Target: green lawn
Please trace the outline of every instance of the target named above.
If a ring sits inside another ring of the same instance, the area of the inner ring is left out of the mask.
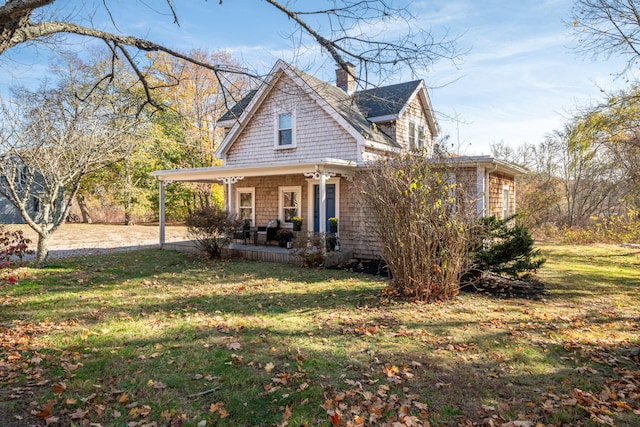
[[[344,426],[501,425],[515,420],[507,426],[584,425],[640,426],[640,367],[629,356],[640,344],[640,250],[617,247],[542,245],[547,263],[538,276],[548,287],[542,300],[506,299],[464,292],[454,302],[430,305],[392,301],[384,296],[385,282],[379,278],[330,270],[311,270],[276,264],[245,262],[209,262],[169,251],[147,250],[57,261],[44,270],[24,270],[18,284],[0,284],[0,425],[203,426]]]

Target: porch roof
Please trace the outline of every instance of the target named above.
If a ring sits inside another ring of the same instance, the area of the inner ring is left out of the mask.
[[[493,171],[502,172],[510,175],[517,176],[523,175],[527,173],[528,169],[522,167],[512,163],[495,158],[491,156],[482,155],[480,156],[468,156],[452,157],[447,159],[447,163],[450,165],[455,165],[463,167],[475,166],[479,166],[493,169]]]
[[[221,166],[154,171],[149,174],[161,182],[190,182],[209,183],[218,182],[224,178],[241,177],[286,175],[319,172],[329,172],[339,174],[349,174],[359,165],[355,163],[338,159],[323,159],[317,162],[280,164],[276,164],[260,166],[236,167]]]

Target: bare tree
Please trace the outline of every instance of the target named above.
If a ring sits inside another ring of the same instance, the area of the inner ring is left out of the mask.
[[[635,68],[640,57],[640,3],[635,0],[576,0],[573,9],[573,19],[572,23],[577,37],[579,51],[584,54],[607,59],[616,54],[622,55],[627,58],[627,69]]]
[[[111,104],[108,97],[103,94],[85,102],[66,96],[64,89],[48,89],[44,87],[34,92],[23,90],[17,91],[12,101],[3,100],[0,109],[0,150],[3,154],[0,163],[0,194],[10,201],[17,209],[26,223],[38,234],[36,264],[40,265],[47,259],[49,238],[64,221],[82,180],[89,173],[125,157],[131,145],[130,132],[135,121]],[[39,209],[33,209],[34,203]]]
[[[442,58],[453,58],[457,55],[454,41],[446,34],[441,38],[435,38],[431,32],[421,29],[409,10],[409,1],[395,2],[387,0],[340,0],[330,3],[332,7],[325,9],[317,9],[317,2],[263,0],[288,17],[293,25],[292,39],[297,44],[309,41],[317,45],[345,70],[349,70],[346,63],[351,62],[359,65],[359,78],[364,82],[368,81],[370,76],[377,76],[403,68],[420,71]],[[47,41],[54,44],[60,36],[71,35],[105,41],[114,56],[129,64],[143,85],[147,103],[160,107],[154,100],[152,94],[152,84],[133,54],[134,50],[161,52],[213,71],[223,88],[229,74],[249,74],[247,70],[236,67],[210,63],[196,56],[186,54],[149,40],[119,34],[108,0],[80,3],[72,16],[63,18],[56,15],[56,5],[63,3],[55,0],[6,0],[0,8],[0,55],[16,46]],[[112,20],[112,31],[97,29],[92,24],[91,11],[97,7],[105,7]],[[174,6],[174,0],[166,0],[165,5],[175,24],[179,26],[179,17]],[[404,24],[404,30],[396,37],[389,27]],[[103,76],[106,80],[115,78],[112,72]],[[220,8],[225,5],[220,1]]]

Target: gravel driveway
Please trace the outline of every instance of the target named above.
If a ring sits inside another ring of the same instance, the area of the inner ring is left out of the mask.
[[[116,251],[130,250],[149,247],[159,247],[159,229],[157,224],[131,226],[107,224],[79,224],[72,223],[62,225],[51,237],[49,247],[49,258],[58,258],[70,256],[86,255]],[[170,225],[165,228],[166,242],[189,240],[186,227]],[[7,227],[11,229],[21,229],[32,241],[31,247],[36,250],[37,244],[37,235],[29,226],[12,224]]]

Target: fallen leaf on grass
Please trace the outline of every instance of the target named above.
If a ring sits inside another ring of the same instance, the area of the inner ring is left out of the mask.
[[[54,402],[53,400],[49,400],[45,406],[39,411],[34,410],[30,412],[37,417],[44,420],[50,417],[52,409]]]
[[[242,347],[242,346],[239,342],[235,341],[227,344],[227,348],[230,350],[232,350],[236,351],[241,349]]]
[[[341,424],[341,420],[340,413],[336,411],[329,415],[329,419],[330,421],[333,426],[340,426]]]
[[[163,383],[159,381],[157,381],[149,380],[147,384],[148,386],[158,390],[161,389],[165,389],[166,387],[167,386]]]
[[[291,405],[286,405],[283,415],[283,419],[280,425],[280,427],[284,427],[288,426],[288,423],[290,418],[292,414],[292,409]]]

